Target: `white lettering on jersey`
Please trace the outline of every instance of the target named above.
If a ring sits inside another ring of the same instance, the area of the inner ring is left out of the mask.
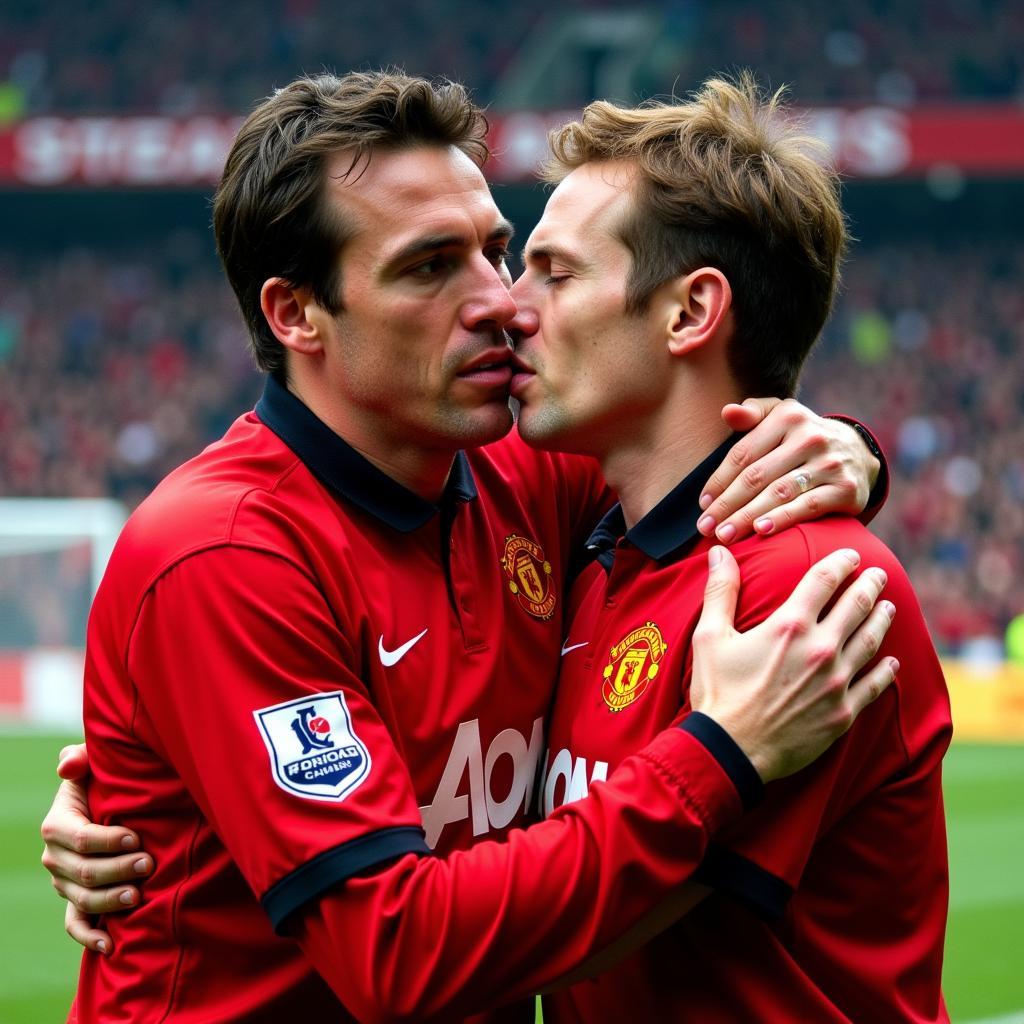
[[[595,760],[588,783],[588,769],[587,760],[582,757],[573,758],[568,749],[563,748],[550,762],[550,766],[542,776],[538,794],[538,813],[546,817],[557,807],[584,798],[588,794],[589,786],[598,781],[606,781],[608,774],[609,763]],[[556,804],[555,799],[556,790],[560,781],[564,783],[562,799]],[[544,763],[548,765],[548,750]]]
[[[459,724],[450,755],[431,803],[420,808],[428,846],[434,849],[445,826],[471,817],[473,836],[479,836],[492,829],[506,828],[519,810],[527,812],[543,740],[543,722],[539,717],[534,721],[529,744],[519,731],[513,728],[506,729],[496,735],[483,755],[478,719]],[[492,791],[491,780],[496,763],[503,754],[513,761],[513,781],[508,793],[499,799]],[[464,778],[468,774],[468,794],[458,792]]]

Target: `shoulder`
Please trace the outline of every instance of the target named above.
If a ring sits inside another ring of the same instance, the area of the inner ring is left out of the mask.
[[[239,418],[221,439],[168,475],[129,518],[111,558],[114,568],[130,567],[130,575],[141,583],[193,554],[235,544],[272,549],[288,542],[290,523],[303,515],[303,503],[316,502],[322,489],[292,451],[251,414]]]
[[[896,555],[867,528],[853,518],[834,517],[794,527],[774,537],[746,540],[735,547],[742,579],[737,625],[742,630],[763,620],[788,598],[807,569],[833,551],[846,547],[858,551],[861,557],[860,565],[841,590],[866,569],[877,566],[885,571],[888,580],[881,596],[895,604],[896,614],[878,656],[893,655],[902,665],[889,699],[899,703],[895,720],[907,751],[922,751],[936,742],[941,750],[949,735],[949,703],[942,669],[911,581]],[[862,716],[871,723],[881,710]]]
[[[893,552],[863,524],[851,517],[838,516],[799,525],[769,537],[749,537],[731,549],[740,566],[744,585],[752,585],[772,591],[789,593],[794,585],[812,565],[841,548],[850,548],[858,552],[861,558],[860,571],[873,565],[884,569],[892,582],[909,584],[905,570]]]
[[[888,581],[883,595],[894,602],[900,610],[905,624],[915,623],[915,627],[927,637],[927,631],[916,595],[906,570],[894,552],[867,527],[855,519],[843,516],[824,519],[799,526],[790,531],[801,535],[807,551],[808,567],[839,548],[847,547],[856,550],[860,556],[858,574],[871,567],[884,569]]]
[[[840,592],[862,572],[872,566],[885,570],[888,580],[884,596],[894,602],[899,610],[896,622],[926,637],[927,633],[916,597],[905,570],[893,552],[863,525],[851,517],[837,516],[797,526],[766,538],[750,537],[732,548],[740,569],[741,587],[737,623],[746,628],[766,618],[788,598],[807,571],[817,562],[841,548],[851,548],[860,554],[860,565],[841,587]]]

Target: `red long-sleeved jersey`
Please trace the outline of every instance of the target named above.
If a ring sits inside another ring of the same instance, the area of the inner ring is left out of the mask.
[[[863,565],[884,567],[897,614],[880,653],[896,656],[902,668],[891,687],[824,756],[801,772],[767,786],[761,806],[715,837],[696,879],[713,890],[695,910],[624,961],[599,976],[544,998],[548,1024],[603,1024],[624,1019],[732,1024],[737,1021],[920,1024],[949,1021],[940,988],[948,883],[940,766],[951,732],[950,708],[942,672],[906,573],[885,546],[850,518],[832,517],[766,538],[748,538],[735,546],[743,580],[736,626],[746,630],[767,618],[784,601],[810,565],[842,546],[860,551]],[[604,776],[679,716],[679,678],[688,687],[692,668],[691,639],[702,607],[709,541],[698,536],[699,496],[707,476],[726,454],[727,441],[627,532],[618,507],[605,517],[588,544],[597,557],[573,587],[571,623],[550,728],[550,744],[540,789],[546,810],[586,795],[589,778]]]

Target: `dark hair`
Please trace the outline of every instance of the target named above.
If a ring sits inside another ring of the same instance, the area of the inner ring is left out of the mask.
[[[480,165],[487,159],[486,118],[460,84],[444,80],[432,82],[392,70],[301,78],[264,100],[245,121],[230,151],[213,204],[213,220],[218,252],[247,323],[253,355],[259,368],[270,373],[284,368],[284,349],[272,333],[260,307],[260,293],[265,280],[280,276],[293,287],[309,286],[316,301],[332,314],[341,310],[338,255],[354,228],[325,202],[325,170],[328,158],[341,151],[352,154],[349,174],[378,150],[396,150],[422,145],[455,146]]]
[[[650,103],[635,109],[621,109],[601,100],[588,105],[581,120],[551,133],[552,158],[544,176],[555,182],[586,162],[624,159],[638,168],[631,210],[618,229],[633,258],[627,293],[627,312],[643,313],[654,291],[664,282],[706,265],[721,269],[732,286],[735,330],[728,353],[732,375],[746,394],[789,396],[794,394],[802,365],[828,317],[848,239],[834,172],[822,164],[823,144],[803,134],[784,114],[781,90],[764,97],[748,72],[732,82],[711,78],[687,103]]]

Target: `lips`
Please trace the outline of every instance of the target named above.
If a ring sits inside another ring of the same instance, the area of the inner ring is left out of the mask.
[[[522,360],[516,352],[511,359],[512,375],[510,385],[510,392],[514,398],[520,398],[523,391],[535,375],[535,371]]]
[[[506,348],[484,352],[457,373],[458,378],[481,386],[507,389],[513,372],[510,362],[511,352]]]
[[[499,362],[495,361],[481,364],[459,372],[458,376],[471,376],[476,374],[492,372],[496,370],[503,370],[510,369],[508,362]]]
[[[506,346],[499,349],[491,349],[479,355],[458,372],[458,376],[468,376],[482,371],[489,372],[499,368],[507,369],[513,357],[511,352]]]

